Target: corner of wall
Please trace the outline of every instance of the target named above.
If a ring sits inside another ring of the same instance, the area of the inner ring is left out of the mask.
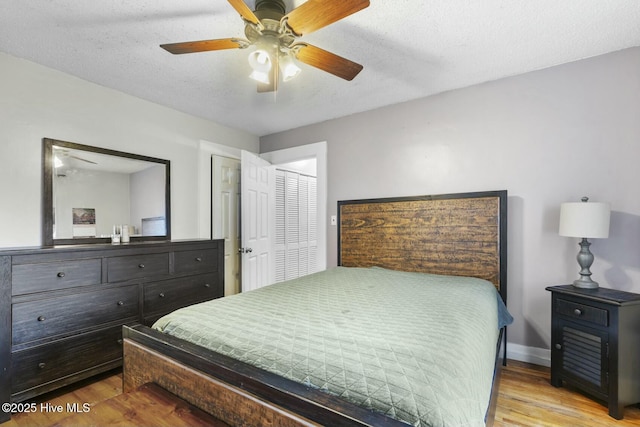
[[[550,349],[545,349],[509,343],[507,345],[507,359],[515,360],[529,363],[547,367],[551,367]]]

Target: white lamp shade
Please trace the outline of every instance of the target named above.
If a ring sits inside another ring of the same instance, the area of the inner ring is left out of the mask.
[[[254,51],[249,54],[248,59],[250,65],[254,71],[266,74],[271,68],[272,64],[271,58],[268,52],[264,49],[259,49]]]
[[[610,207],[608,203],[592,202],[561,203],[559,233],[562,236],[584,238],[607,238],[609,234],[610,214]]]
[[[282,73],[283,81],[288,81],[296,77],[301,71],[301,70],[293,61],[289,54],[281,54],[279,63]]]

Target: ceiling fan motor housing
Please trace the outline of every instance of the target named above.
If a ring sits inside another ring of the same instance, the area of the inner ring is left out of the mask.
[[[259,20],[260,20],[266,31],[278,31],[281,19],[285,14],[285,7],[282,0],[257,0],[256,5],[256,9],[254,13]]]
[[[248,40],[255,44],[260,41],[264,42],[271,40],[270,44],[274,42],[281,47],[288,48],[295,41],[295,37],[282,24],[281,19],[285,14],[286,8],[283,0],[256,0],[256,9],[254,13],[262,25],[262,29],[248,22],[245,27],[245,34]]]
[[[256,16],[261,17],[257,14],[262,11],[278,11],[281,13],[280,17],[284,15],[286,10],[285,5],[283,0],[257,0],[255,8],[256,8],[255,12]]]

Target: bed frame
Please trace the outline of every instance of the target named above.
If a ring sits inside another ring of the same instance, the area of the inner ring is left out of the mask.
[[[506,302],[506,223],[507,191],[482,192],[428,196],[342,201],[338,202],[339,228],[339,266],[377,266],[402,270],[479,277],[492,281]],[[194,405],[233,426],[399,426],[406,424],[362,408],[338,398],[203,348],[143,326],[124,327],[124,360],[123,364],[124,392],[133,390],[143,384],[153,382]],[[487,426],[493,422],[502,357],[500,351],[504,328],[496,344],[496,360],[491,398],[486,417]]]

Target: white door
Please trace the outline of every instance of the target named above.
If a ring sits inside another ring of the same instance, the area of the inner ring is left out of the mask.
[[[240,246],[239,213],[240,195],[240,160],[214,155],[212,159],[212,202],[213,206],[212,213],[212,238],[225,240],[225,261],[224,296],[240,293],[240,256],[238,250]]]
[[[316,177],[304,175],[298,172],[276,169],[276,206],[274,244],[275,270],[275,281],[279,282],[299,277],[316,272],[318,264],[317,207],[317,188]]]
[[[275,279],[272,249],[272,238],[275,228],[275,167],[265,160],[246,151],[241,152],[241,170],[242,174],[241,185],[241,251],[242,291],[244,292],[274,283]]]

